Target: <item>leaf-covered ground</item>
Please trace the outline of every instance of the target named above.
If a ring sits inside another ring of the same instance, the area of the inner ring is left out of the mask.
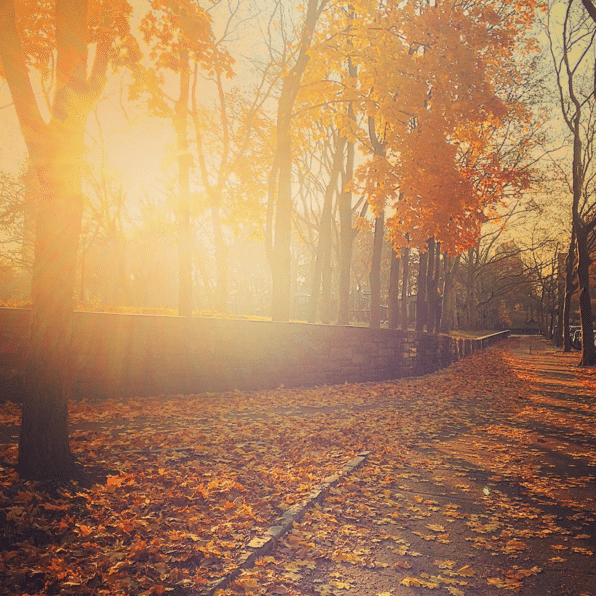
[[[58,488],[20,481],[15,473],[18,407],[2,405],[0,423],[5,442],[0,447],[0,594],[165,594],[195,596],[208,590],[210,583],[235,568],[246,544],[271,526],[284,511],[363,449],[374,451],[364,466],[331,489],[323,504],[310,510],[273,552],[242,573],[222,594],[393,596],[420,594],[483,596],[515,593],[528,596],[596,596],[596,371],[575,368],[577,356],[555,353],[545,341],[525,338],[512,340],[461,361],[449,369],[424,378],[383,383],[261,392],[134,399],[105,403],[73,403],[71,409],[73,449],[82,463],[105,469],[108,478],[90,488],[73,485]]]

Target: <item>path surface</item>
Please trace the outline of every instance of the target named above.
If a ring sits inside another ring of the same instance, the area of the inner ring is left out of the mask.
[[[389,435],[385,452],[373,454],[364,467],[331,494],[323,506],[310,512],[262,566],[246,573],[227,593],[306,594],[343,594],[347,596],[443,594],[478,596],[517,594],[528,596],[592,596],[596,594],[596,400],[594,372],[575,369],[576,355],[560,355],[542,338],[512,338],[504,355],[505,369],[493,370],[478,368],[468,387],[462,386],[460,395],[438,396],[436,411],[431,405],[436,396],[426,395],[427,404],[409,412],[415,429],[403,443],[392,444]],[[382,406],[385,416],[391,417],[404,403]],[[447,372],[444,384],[453,390],[453,380]]]
[[[283,512],[360,451],[372,451],[365,464],[330,489],[323,503],[312,508],[276,546],[271,553],[240,574],[220,595],[319,596],[409,596],[427,594],[462,596],[596,596],[596,371],[576,368],[577,354],[560,354],[541,338],[513,338],[428,377],[379,383],[253,393],[145,399],[106,404],[74,404],[71,410],[73,448],[83,462],[103,465],[111,470],[112,479],[85,492],[62,493],[58,501],[19,481],[14,472],[18,414],[5,409],[0,420],[0,522],[7,522],[0,534],[0,593],[125,594],[170,594],[174,596],[199,596],[238,565],[244,547],[276,521]]]

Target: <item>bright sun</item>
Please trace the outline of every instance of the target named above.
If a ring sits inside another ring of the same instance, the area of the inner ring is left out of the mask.
[[[168,127],[166,122],[155,118],[144,118],[115,130],[106,139],[106,151],[107,165],[110,170],[117,172],[121,175],[124,187],[130,189],[133,193],[143,189],[150,194],[160,185],[160,181],[164,176],[164,165],[166,160],[168,147],[174,142],[173,132]]]

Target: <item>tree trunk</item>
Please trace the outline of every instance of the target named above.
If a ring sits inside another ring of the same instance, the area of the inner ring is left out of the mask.
[[[580,366],[594,366],[596,363],[596,351],[594,343],[594,334],[590,292],[589,268],[591,261],[589,254],[587,233],[585,227],[581,226],[580,229],[576,229],[576,236],[578,255],[578,266],[577,270],[579,289],[580,290],[579,299],[582,337],[582,357],[580,361]]]
[[[403,247],[401,250],[401,260],[403,264],[402,279],[401,305],[401,330],[408,330],[408,319],[409,315],[408,308],[408,299],[409,273],[410,247]]]
[[[215,204],[212,203],[212,220],[214,232],[215,257],[216,271],[215,302],[215,310],[221,313],[228,313],[228,248],[224,240],[219,209],[219,205],[221,198],[220,196]]]
[[[575,235],[575,230],[572,230],[572,234],[565,263],[565,286],[563,302],[563,352],[571,352],[570,321],[571,302],[577,286],[574,280],[575,262],[575,250],[576,246]]]
[[[468,255],[466,288],[467,326],[468,330],[476,329],[478,325],[476,296],[475,275],[475,271],[477,259],[477,250],[471,247],[468,251]]]
[[[563,346],[563,323],[564,301],[564,297],[565,293],[563,288],[559,288],[558,295],[556,318],[556,322],[553,339],[554,345],[559,348]]]
[[[400,259],[395,249],[392,249],[391,256],[391,262],[389,286],[388,299],[388,325],[390,329],[397,329],[399,321],[399,286],[400,264]]]
[[[187,121],[189,113],[188,106],[190,87],[190,77],[188,63],[188,52],[185,48],[180,51],[180,60],[182,64],[180,75],[180,95],[175,107],[175,128],[177,141],[179,198],[177,214],[179,282],[178,305],[179,316],[192,317],[192,269],[191,246],[190,195],[189,180],[192,161],[187,138]]]
[[[319,236],[316,259],[314,270],[309,308],[308,322],[316,323],[320,300],[322,298],[320,307],[322,322],[326,324],[330,323],[331,271],[332,233],[332,214],[333,200],[342,166],[346,139],[338,136],[334,153],[329,183],[326,187],[320,223]],[[321,296],[321,278],[323,278],[323,296]]]
[[[436,261],[435,268],[435,280],[434,278],[435,296],[433,309],[435,318],[434,329],[434,333],[439,333],[442,309],[442,299],[444,291],[444,286],[441,292],[439,289],[440,288],[441,268],[441,243],[436,242],[435,257]],[[444,279],[443,281],[443,287],[444,285]]]
[[[274,240],[269,251],[272,273],[272,320],[277,321],[288,321],[290,313],[291,291],[291,228],[292,204],[291,187],[292,153],[291,126],[292,112],[300,86],[303,74],[309,59],[309,52],[316,23],[320,13],[319,0],[309,0],[301,36],[298,56],[293,67],[284,78],[278,105],[277,124],[277,147],[269,183],[269,210],[275,208]],[[268,233],[269,243],[273,232],[269,228]]]
[[[455,290],[454,281],[462,257],[459,255],[454,258],[445,256],[444,262],[445,278],[443,296],[443,306],[441,316],[441,323],[439,328],[442,333],[449,333],[453,327],[455,320]]]
[[[416,303],[416,331],[422,332],[426,324],[428,312],[426,299],[427,277],[428,254],[426,252],[420,253]]]
[[[556,284],[557,300],[556,324],[553,339],[555,347],[563,347],[563,330],[564,326],[563,319],[564,306],[565,286],[564,279],[562,275],[560,264],[561,264],[560,255],[558,255],[555,272],[556,271],[557,280]]]
[[[345,167],[342,177],[342,189],[338,201],[338,207],[340,223],[340,254],[337,325],[348,325],[350,317],[350,303],[351,271],[353,247],[353,243],[356,233],[352,226],[352,192],[347,190],[348,185],[354,177],[354,168],[355,150],[353,142],[346,141],[347,151]],[[357,76],[357,71],[348,55],[348,75],[353,79]],[[351,101],[348,107],[348,118],[354,121],[355,115]]]
[[[87,36],[88,28],[87,2],[82,0],[56,0],[56,87],[50,122],[46,124],[40,114],[31,85],[17,30],[14,2],[0,1],[0,63],[12,97],[25,143],[39,179],[42,199],[37,206],[36,236],[32,283],[31,337],[25,375],[25,389],[19,445],[18,470],[22,477],[33,479],[57,479],[75,476],[74,460],[69,447],[68,432],[69,356],[78,249],[83,209],[82,181],[83,137],[86,120],[105,83],[105,78],[112,41],[108,34],[97,43],[94,63],[88,76]]]
[[[74,291],[76,280],[77,253],[82,220],[83,200],[81,190],[81,174],[77,167],[68,167],[57,155],[48,150],[45,162],[38,170],[42,179],[42,200],[38,208],[32,290],[31,337],[25,377],[25,393],[22,409],[22,419],[19,446],[18,469],[22,478],[59,480],[75,476],[75,462],[70,450],[68,436],[69,359]],[[82,129],[77,144],[82,149]]]
[[[347,325],[350,321],[350,299],[352,259],[354,238],[356,233],[352,226],[352,193],[345,190],[347,182],[352,179],[354,167],[354,145],[348,142],[347,151],[347,162],[345,171],[345,175],[342,180],[343,190],[339,198],[340,238],[340,261],[338,299],[339,299],[337,325]]]
[[[435,312],[434,311],[436,304],[436,290],[437,292],[435,276],[435,250],[436,244],[434,238],[429,238],[428,243],[427,283],[426,291],[427,297],[427,307],[428,311],[426,317],[426,329],[428,333],[434,333]]]
[[[370,276],[371,297],[370,314],[370,327],[379,329],[381,321],[381,262],[384,234],[384,213],[382,212],[375,218],[374,239],[372,261]]]

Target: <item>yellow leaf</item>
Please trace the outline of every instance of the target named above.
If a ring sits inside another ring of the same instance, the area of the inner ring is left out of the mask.
[[[487,581],[488,585],[494,586],[498,588],[501,588],[513,591],[517,591],[521,586],[521,582],[513,580],[508,579],[494,578],[488,578]]]
[[[472,577],[474,576],[474,572],[472,568],[468,565],[465,565],[458,570],[457,569],[456,574],[465,577]]]
[[[465,596],[464,592],[458,588],[452,587],[451,586],[446,588],[449,593],[453,596]]]
[[[402,585],[409,587],[420,587],[421,585],[421,581],[416,578],[406,577],[399,583]]]
[[[336,580],[333,580],[329,582],[330,585],[338,589],[348,589],[352,586],[348,583]]]

